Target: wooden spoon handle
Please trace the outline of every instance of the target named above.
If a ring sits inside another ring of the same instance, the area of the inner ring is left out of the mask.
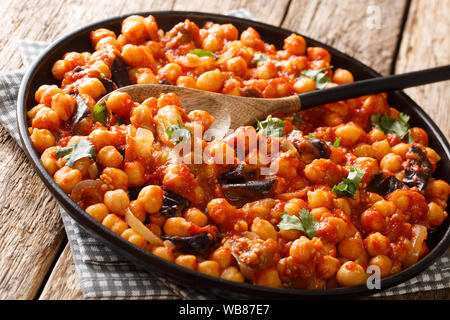
[[[371,94],[375,94],[383,92],[397,90],[440,81],[450,80],[450,65],[407,73],[382,77],[378,77],[337,86],[321,90],[317,90],[298,95],[301,102],[301,108],[305,109],[324,104]]]

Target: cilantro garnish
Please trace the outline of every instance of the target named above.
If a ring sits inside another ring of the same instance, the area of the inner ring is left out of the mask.
[[[305,233],[309,239],[312,239],[315,235],[319,227],[319,223],[314,220],[313,216],[308,209],[302,209],[300,212],[300,218],[294,215],[290,215],[286,212],[281,214],[282,221],[278,225],[279,228],[283,230],[288,230],[293,229],[301,231]]]
[[[99,122],[104,125],[106,125],[105,124],[107,117],[107,111],[106,106],[96,105],[95,104],[93,108],[94,114],[94,120],[95,122]]]
[[[359,187],[359,184],[365,175],[365,171],[360,169],[356,167],[350,166],[350,170],[348,176],[342,180],[339,184],[333,186],[332,191],[336,193],[338,196],[345,197],[349,197],[353,198],[355,194]]]
[[[282,137],[285,125],[285,121],[282,120],[278,118],[269,118],[269,119],[262,121],[258,121],[257,123],[257,127],[259,131],[261,131],[262,134],[267,137]]]
[[[67,166],[72,167],[74,166],[76,161],[83,158],[88,157],[95,159],[95,149],[91,142],[84,140],[80,140],[79,142],[71,146],[60,148],[56,151],[56,156],[59,157],[67,156],[66,163]]]
[[[410,117],[404,113],[400,113],[398,120],[390,117],[386,115],[380,115],[380,113],[371,116],[372,125],[377,127],[385,133],[393,133],[398,135],[402,140],[408,133],[409,135],[409,140],[413,140],[409,133],[410,132],[410,128],[409,121]]]
[[[337,148],[341,145],[340,144],[341,137],[338,137],[334,142],[332,145],[331,142],[327,141],[326,144],[331,147]]]
[[[166,133],[173,142],[177,143],[181,142],[184,138],[189,139],[191,138],[191,133],[186,127],[185,128],[179,120],[178,123],[173,125],[171,125],[166,129]]]
[[[293,120],[299,123],[299,124],[303,124],[304,122],[302,118],[301,117],[294,114],[293,116]]]
[[[196,55],[200,57],[208,56],[213,57],[217,60],[218,59],[217,55],[209,51],[202,49],[197,48],[190,51],[189,53]]]
[[[270,61],[274,63],[276,67],[280,67],[281,66],[281,62],[277,60],[271,59],[264,54],[260,53],[256,53],[255,55],[254,53],[254,57],[253,59],[256,63],[257,64],[262,61]]]
[[[306,77],[314,80],[316,84],[316,89],[322,90],[328,83],[331,83],[331,79],[323,72],[334,67],[333,66],[329,66],[317,70],[309,69],[302,70],[300,76],[296,78],[299,79]]]

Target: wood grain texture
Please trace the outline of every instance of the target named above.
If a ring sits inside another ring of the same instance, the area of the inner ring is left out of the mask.
[[[450,21],[448,18],[448,12],[450,12],[450,1],[445,1],[432,0],[428,1],[412,1],[401,44],[397,61],[394,72],[398,73],[418,70],[431,67],[450,64]],[[448,112],[448,104],[450,100],[450,81],[449,81],[404,90],[405,92],[425,110],[438,125],[447,138],[450,139],[450,112]]]
[[[67,243],[64,249],[50,276],[42,292],[39,297],[40,300],[79,300],[83,299],[80,285],[73,262],[70,247]]]
[[[21,150],[4,129],[0,127],[0,200],[2,205],[0,220],[0,299],[30,299],[34,298],[55,259],[64,237],[64,230],[56,201],[46,189]],[[137,11],[170,9],[173,3],[169,1],[154,1],[140,0],[136,1],[110,0],[83,1],[77,0],[62,1],[54,0],[47,1],[39,0],[29,1],[9,0],[0,2],[1,21],[0,38],[0,71],[20,69],[22,65],[17,42],[22,39],[45,41],[52,41],[77,27],[111,16]]]
[[[400,32],[402,20],[406,4],[406,0],[391,1],[387,0],[370,1],[348,0],[320,0],[314,1],[292,0],[282,27],[293,30],[334,47],[356,58],[384,75],[389,74],[395,54],[395,50]]]

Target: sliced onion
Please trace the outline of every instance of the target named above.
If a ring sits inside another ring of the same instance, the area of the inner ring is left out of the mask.
[[[104,190],[102,188],[102,182],[98,180],[86,179],[88,180],[83,180],[76,184],[71,193],[70,197],[77,203],[84,208],[86,206],[98,203],[103,203],[104,194]]]
[[[239,50],[239,48],[235,47],[231,47],[231,48],[221,55],[219,57],[217,61],[216,60],[216,64],[221,64],[232,58]]]
[[[125,219],[129,226],[145,238],[150,244],[155,245],[163,245],[163,241],[143,224],[139,219],[135,217],[129,209],[126,209]]]
[[[427,229],[426,227],[422,225],[417,224],[412,227],[413,238],[412,239],[412,250],[410,256],[409,255],[407,259],[405,259],[404,263],[406,266],[410,266],[414,264],[418,261],[422,246],[424,242],[427,237]]]

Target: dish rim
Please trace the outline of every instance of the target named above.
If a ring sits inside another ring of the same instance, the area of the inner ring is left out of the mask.
[[[26,112],[27,108],[26,99],[34,79],[40,66],[48,55],[62,45],[84,32],[98,28],[109,23],[118,22],[131,15],[153,15],[158,22],[157,16],[182,16],[186,19],[193,18],[226,20],[230,23],[236,22],[278,33],[299,33],[257,21],[219,14],[190,11],[142,11],[115,16],[88,24],[62,36],[52,43],[43,51],[26,72],[20,86],[17,104],[17,120],[20,137],[26,155],[41,179],[52,194],[64,208],[66,212],[86,230],[92,235],[134,263],[150,271],[158,271],[179,283],[201,285],[202,287],[217,288],[225,291],[230,290],[237,294],[253,297],[274,298],[340,298],[371,295],[404,282],[419,274],[433,263],[435,259],[442,255],[450,245],[450,227],[444,234],[442,238],[428,254],[412,266],[386,278],[381,279],[381,289],[368,289],[366,285],[320,290],[314,290],[283,288],[267,288],[248,283],[238,283],[207,275],[180,266],[172,262],[167,261],[137,247],[105,227],[90,216],[69,197],[54,181],[41,164],[39,155],[34,150],[28,134]],[[415,109],[421,119],[433,132],[446,155],[450,159],[450,146],[445,136],[431,118],[408,96],[402,92],[394,92],[406,102],[411,109]],[[319,41],[303,35],[307,43],[314,43],[330,51],[332,55],[337,53],[350,61],[355,68],[364,70],[375,77],[381,75],[371,68],[343,52]]]

